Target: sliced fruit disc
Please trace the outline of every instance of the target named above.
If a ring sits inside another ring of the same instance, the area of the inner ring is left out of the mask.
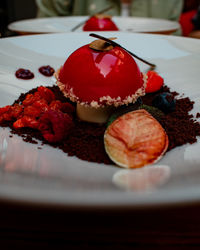
[[[121,167],[130,168],[138,168],[150,164],[154,163],[159,160],[166,151],[168,147],[168,137],[165,131],[157,120],[150,115],[146,110],[142,109],[127,113],[118,118],[109,126],[105,132],[104,139],[105,149],[107,153],[111,160]]]

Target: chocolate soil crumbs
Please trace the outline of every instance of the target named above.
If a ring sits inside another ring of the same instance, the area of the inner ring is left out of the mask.
[[[14,130],[12,127],[12,122],[8,122],[2,125],[4,126],[8,126],[12,129],[12,133],[22,136],[24,141],[32,143],[36,143],[35,139],[41,140],[43,144],[49,144],[54,147],[59,148],[70,156],[76,156],[81,159],[86,161],[109,164],[112,164],[105,151],[104,146],[104,142],[103,138],[106,125],[102,125],[78,121],[74,115],[74,126],[68,137],[61,142],[57,143],[51,144],[44,140],[42,136],[39,131],[32,129],[28,128],[24,128],[19,130]],[[182,97],[176,99],[176,109],[175,111],[165,115],[162,119],[159,119],[159,121],[165,130],[169,138],[169,144],[168,151],[178,146],[188,143],[192,144],[197,141],[197,136],[200,136],[200,123],[195,119],[193,115],[189,114],[193,107],[194,102],[193,102],[187,97]],[[161,90],[155,93],[148,94],[142,98],[143,104],[150,105],[151,107],[153,98],[158,94],[163,92],[167,92],[171,93],[174,97],[178,96],[178,92],[171,92],[167,86],[163,86]],[[64,102],[68,101],[62,94],[57,86],[49,87],[54,93],[57,100]],[[37,90],[33,89],[25,94],[21,94],[21,96],[13,103],[21,103],[25,98],[26,94],[33,93]],[[199,117],[198,113],[195,118]]]

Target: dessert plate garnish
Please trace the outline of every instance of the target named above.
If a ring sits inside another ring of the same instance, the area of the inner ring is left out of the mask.
[[[141,110],[132,111],[116,119],[107,129],[104,136],[105,149],[110,158],[114,162],[119,166],[126,168],[138,168],[150,164],[157,162],[163,155],[166,151],[168,147],[168,137],[166,133],[160,124],[145,110],[141,108]]]

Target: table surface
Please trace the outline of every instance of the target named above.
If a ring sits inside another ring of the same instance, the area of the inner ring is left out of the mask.
[[[12,247],[23,249],[40,249],[45,247],[49,249],[86,249],[133,249],[133,247],[139,249],[172,249],[200,249],[200,204],[195,204],[188,206],[153,208],[142,210],[98,210],[60,210],[55,208],[26,206],[9,203],[0,203],[1,215],[0,222],[0,245],[8,247],[0,249],[9,249]]]

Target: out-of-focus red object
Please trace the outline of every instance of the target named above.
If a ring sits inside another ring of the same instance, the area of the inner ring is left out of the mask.
[[[112,20],[110,16],[104,15],[100,14],[102,15],[98,15],[90,17],[86,22],[83,28],[84,31],[117,31],[119,30],[115,23]]]
[[[192,19],[195,15],[197,12],[197,10],[190,10],[192,11],[188,11],[181,14],[179,21],[180,25],[181,25],[182,31],[183,36],[188,36],[194,29],[194,24],[192,23]]]

